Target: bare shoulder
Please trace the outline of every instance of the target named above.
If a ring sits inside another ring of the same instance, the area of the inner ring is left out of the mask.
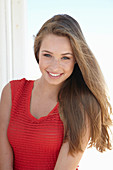
[[[5,170],[5,169],[10,170],[8,169],[12,170],[13,164],[13,153],[12,149],[8,140],[7,131],[8,125],[9,125],[11,109],[11,92],[10,83],[8,83],[3,89],[0,102],[0,169],[4,169]]]
[[[9,122],[11,107],[11,90],[10,83],[8,83],[3,89],[0,102],[0,126],[6,126],[7,127]]]

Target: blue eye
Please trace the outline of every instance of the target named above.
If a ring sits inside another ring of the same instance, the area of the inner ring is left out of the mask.
[[[48,57],[52,57],[51,56],[50,54],[44,54],[44,56]]]
[[[70,58],[65,56],[66,57],[62,57],[63,60],[70,60]]]

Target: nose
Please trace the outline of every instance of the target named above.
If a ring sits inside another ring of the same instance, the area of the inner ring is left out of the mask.
[[[53,59],[51,66],[52,66],[53,70],[55,70],[55,71],[59,69],[60,65],[60,63],[59,59]]]

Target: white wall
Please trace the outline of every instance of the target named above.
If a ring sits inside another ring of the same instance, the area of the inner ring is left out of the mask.
[[[26,70],[26,62],[25,62],[27,58],[27,31],[26,24],[27,26],[26,11],[26,0],[0,0],[0,92],[5,84],[11,80],[13,79],[17,79],[23,77],[24,77]]]

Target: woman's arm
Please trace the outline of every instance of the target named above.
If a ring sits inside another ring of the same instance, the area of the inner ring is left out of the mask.
[[[63,143],[63,144],[60,151],[54,170],[76,170],[77,167],[82,157],[84,152],[79,151],[79,152],[76,153],[75,151],[74,156],[72,156],[69,154],[68,153],[69,149],[69,145],[67,141],[66,143]],[[82,147],[85,152],[85,150],[86,148],[89,140],[90,134],[90,129],[89,122],[90,121],[86,120],[87,125],[86,126],[86,132],[84,136],[83,137]]]
[[[4,88],[2,94],[0,104],[0,170],[13,170],[13,152],[8,140],[7,134],[7,130],[10,118],[11,104],[11,95],[10,84],[7,84]]]

